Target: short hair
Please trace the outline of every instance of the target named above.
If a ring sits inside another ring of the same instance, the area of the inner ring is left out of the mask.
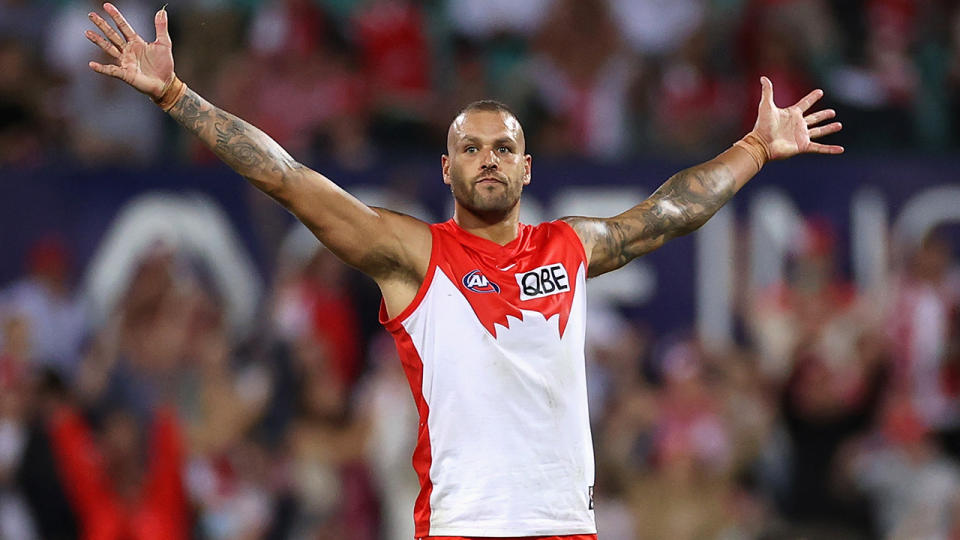
[[[506,104],[495,100],[480,100],[470,103],[461,109],[459,113],[455,116],[448,132],[447,143],[448,152],[453,148],[451,138],[454,132],[454,126],[459,118],[469,113],[478,112],[491,112],[504,113],[513,118],[517,125],[521,148],[525,150],[525,138],[523,133],[523,129],[517,116]]]
[[[519,121],[519,116],[505,104],[499,101],[486,99],[488,100],[480,100],[472,102],[461,109],[457,116],[466,113],[478,111],[491,112],[501,112],[509,114]]]

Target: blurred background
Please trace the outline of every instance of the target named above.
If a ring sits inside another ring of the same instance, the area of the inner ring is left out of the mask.
[[[596,512],[601,539],[960,539],[960,227],[960,1],[941,0],[171,0],[168,4],[178,76],[207,99],[264,129],[302,162],[325,173],[364,201],[440,222],[453,214],[438,170],[448,124],[462,105],[482,97],[503,100],[520,115],[534,159],[533,182],[524,194],[524,221],[533,222],[572,214],[613,215],[642,200],[675,171],[716,155],[751,128],[763,74],[771,77],[781,107],[822,86],[845,129],[827,140],[848,148],[842,157],[802,157],[770,165],[703,229],[590,284],[587,363],[597,467]],[[96,1],[0,0],[0,523],[0,539],[134,538],[411,540],[417,482],[410,463],[418,419],[392,341],[376,322],[379,294],[371,281],[341,264],[275,203],[246,184],[136,91],[86,68],[102,54],[82,36]],[[145,39],[152,40],[155,3],[121,0],[116,4]],[[174,523],[175,536],[158,536],[158,522]]]

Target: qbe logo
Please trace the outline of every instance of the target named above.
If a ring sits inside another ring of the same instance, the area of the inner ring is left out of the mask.
[[[466,274],[462,279],[462,283],[469,291],[480,293],[499,293],[500,289],[497,284],[487,279],[480,271],[475,269]]]
[[[559,263],[555,263],[514,275],[520,288],[520,301],[529,300],[566,292],[570,290],[569,279],[564,266]]]

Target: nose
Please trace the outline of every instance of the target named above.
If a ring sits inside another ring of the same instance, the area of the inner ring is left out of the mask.
[[[495,170],[498,167],[499,157],[497,156],[495,151],[491,150],[485,154],[482,162],[481,167],[486,170],[491,169]]]

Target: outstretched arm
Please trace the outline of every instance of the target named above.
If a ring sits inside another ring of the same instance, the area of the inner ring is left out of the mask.
[[[161,9],[155,16],[157,40],[147,44],[130,26],[115,6],[106,2],[104,9],[117,26],[119,33],[95,12],[88,15],[103,35],[88,30],[85,36],[117,61],[115,65],[90,62],[90,67],[97,72],[120,79],[147,95],[216,153],[219,158],[258,188],[282,204],[307,226],[329,248],[344,261],[376,278],[381,284],[396,281],[418,285],[426,270],[430,249],[430,233],[425,223],[387,210],[368,207],[322,175],[300,164],[265,133],[243,120],[212,105],[182,83],[175,75],[166,9]]]
[[[838,154],[843,152],[843,147],[812,142],[816,138],[839,131],[842,127],[839,122],[818,126],[822,122],[836,116],[830,108],[804,116],[806,112],[824,93],[816,89],[791,107],[780,109],[774,104],[772,83],[764,76],[761,80],[762,96],[754,129],[729,149],[709,161],[676,173],[643,202],[621,214],[610,218],[568,217],[563,219],[573,227],[583,243],[589,262],[588,275],[595,276],[619,268],[633,259],[659,247],[669,239],[689,233],[700,227],[713,215],[770,160],[787,158],[802,153]]]

